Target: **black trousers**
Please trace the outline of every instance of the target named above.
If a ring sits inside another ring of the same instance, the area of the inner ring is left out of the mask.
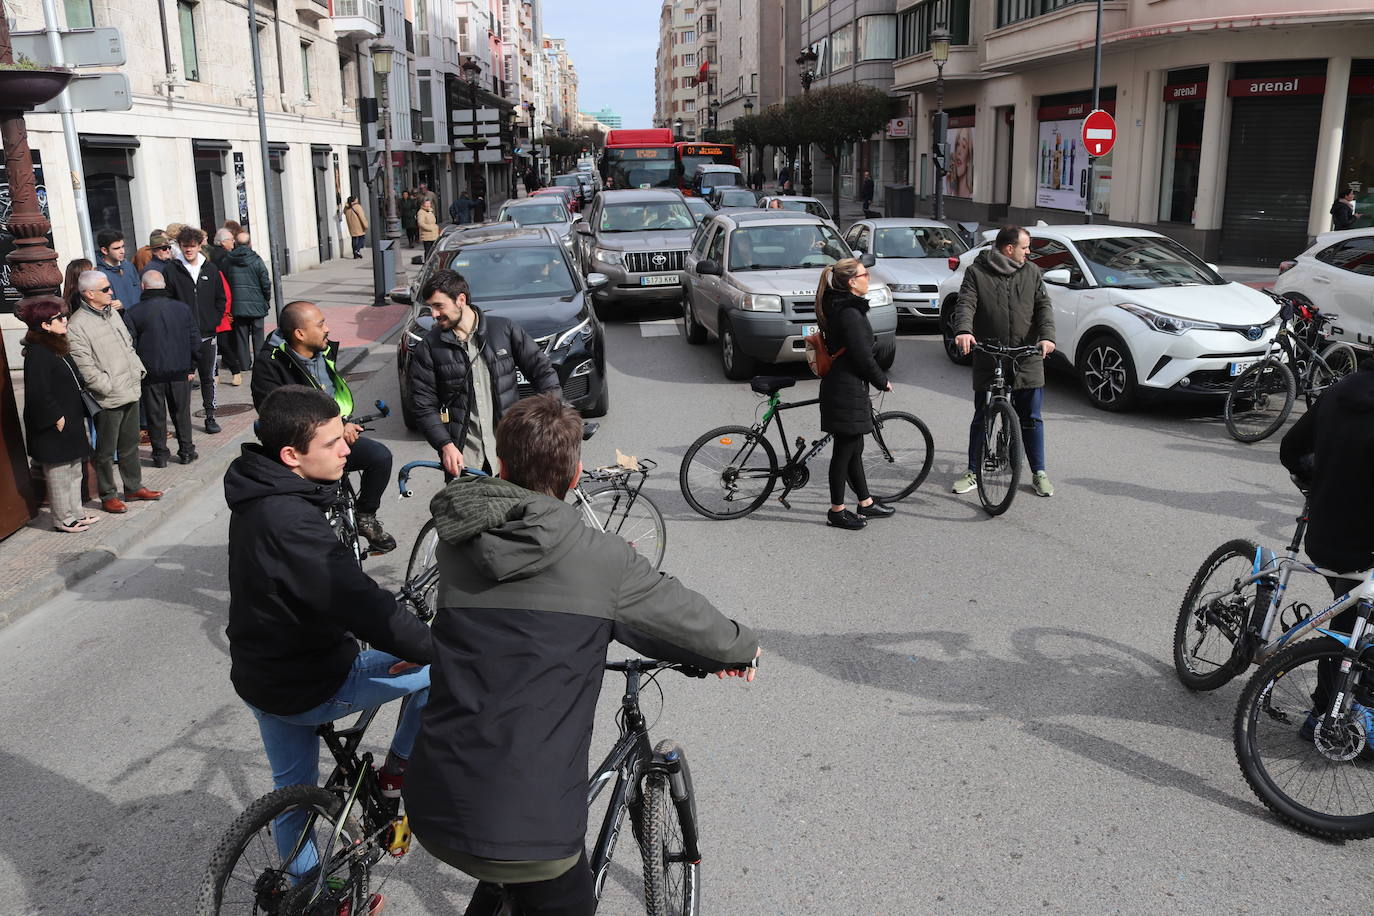
[[[218,358],[218,342],[216,334],[202,339],[200,353],[196,362],[196,366],[200,387],[203,407],[207,416],[212,415],[217,405],[216,394],[216,373]]]
[[[425,261],[427,261],[431,252],[436,244],[436,239],[422,242],[423,248],[423,257]]]
[[[216,333],[217,348],[225,366],[232,374],[238,374],[242,372],[244,367],[241,361],[235,336],[232,329]]]
[[[241,371],[251,370],[256,354],[264,344],[264,317],[252,318],[235,316],[233,320],[233,338]]]
[[[167,435],[168,417],[170,413],[178,444],[178,455],[185,455],[193,451],[190,380],[184,377],[175,380],[151,382],[144,380],[141,401],[154,458],[168,456]]]
[[[546,881],[504,885],[504,895],[513,905],[516,916],[592,916],[596,909],[593,877],[584,853],[575,865],[562,875]],[[503,901],[502,888],[484,882],[479,884],[464,916],[493,916],[499,912]]]
[[[836,434],[833,439],[833,449],[829,472],[829,485],[832,505],[843,505],[845,501],[845,490],[847,482],[860,502],[870,497],[866,481],[862,459],[864,444],[864,434],[847,436]]]
[[[345,472],[361,472],[361,480],[356,499],[356,513],[361,514],[375,515],[380,507],[382,498],[390,482],[393,459],[391,452],[384,444],[361,435],[352,445],[345,466]]]

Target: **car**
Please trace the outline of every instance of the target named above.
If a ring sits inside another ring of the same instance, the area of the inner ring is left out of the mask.
[[[713,335],[719,340],[722,369],[728,379],[739,380],[753,377],[759,364],[805,361],[804,338],[816,330],[815,297],[822,267],[856,255],[827,221],[806,213],[750,210],[719,212],[704,223],[688,256],[682,290],[685,338],[690,345],[704,344]],[[890,292],[880,283],[871,283],[869,318],[877,338],[875,357],[885,370],[895,359],[897,316]]]
[[[576,213],[580,211],[581,207],[580,197],[576,189],[568,186],[550,186],[533,191],[528,197],[533,198],[552,196],[557,196],[562,198],[567,209],[571,212]]]
[[[926,321],[938,321],[940,310],[939,284],[949,276],[948,260],[952,256],[957,257],[968,249],[961,236],[947,225],[934,220],[903,218],[862,219],[850,226],[845,235],[846,241],[854,251],[874,254],[876,261],[872,273],[875,280],[887,286],[892,293],[899,318],[905,317]]]
[[[1093,406],[1114,412],[1133,408],[1144,395],[1170,392],[1224,397],[1235,377],[1262,356],[1278,329],[1278,308],[1267,295],[1238,283],[1230,282],[1183,245],[1159,233],[1122,225],[1038,225],[1026,228],[1030,235],[1030,259],[1045,271],[1044,280],[1055,310],[1056,350],[1052,360],[1074,371]],[[970,360],[958,354],[953,342],[953,313],[965,272],[976,256],[988,248],[996,231],[985,233],[985,242],[949,262],[954,271],[940,284],[940,323],[947,355],[959,364]]]
[[[808,197],[785,195],[769,195],[761,198],[758,205],[762,208],[772,208],[774,201],[778,202],[778,207],[785,210],[810,213],[830,222],[832,226],[838,229],[838,225],[823,202],[814,197]]]
[[[582,174],[574,172],[560,175],[554,177],[550,187],[568,187],[575,193],[579,206],[584,206],[590,199],[590,183]]]
[[[563,202],[552,196],[545,196],[540,198],[527,198],[508,200],[503,203],[496,217],[496,222],[512,222],[520,227],[537,226],[546,226],[556,232],[565,246],[571,251],[574,247],[572,226],[580,217],[569,212]]]
[[[609,281],[594,292],[594,300],[603,315],[624,304],[680,299],[682,266],[697,225],[680,192],[669,189],[644,189],[640,190],[606,190],[597,196],[585,218],[574,226],[579,256],[584,272],[605,275]]]
[[[738,166],[707,163],[696,166],[690,178],[690,185],[693,192],[700,196],[708,196],[713,188],[727,186],[742,187],[746,185],[742,172]]]
[[[1330,337],[1366,349],[1374,345],[1374,227],[1324,233],[1318,236],[1312,246],[1293,260],[1280,264],[1280,274],[1272,289],[1292,300],[1337,317],[1330,331]]]
[[[589,302],[589,292],[606,280],[595,273],[584,280],[556,231],[549,227],[521,227],[510,221],[469,228],[442,238],[408,288],[391,292],[391,302],[411,306],[410,316],[398,342],[397,365],[403,419],[407,428],[416,429],[408,373],[413,348],[433,326],[429,310],[418,295],[432,273],[444,268],[456,269],[470,284],[472,302],[485,313],[505,317],[520,324],[546,354],[558,374],[564,398],[587,417],[603,416],[609,408],[609,388],[606,372],[604,330]],[[535,393],[533,387],[517,372],[520,397]]]
[[[698,224],[701,224],[704,220],[715,212],[715,208],[703,198],[693,196],[684,198],[684,202]]]
[[[716,210],[759,209],[757,192],[744,187],[728,186],[719,186],[714,188],[705,196],[705,200]]]

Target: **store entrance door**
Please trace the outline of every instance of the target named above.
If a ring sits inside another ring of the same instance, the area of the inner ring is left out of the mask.
[[[1233,99],[1229,154],[1223,212],[1220,257],[1224,264],[1274,265],[1301,252],[1308,244],[1308,223],[1311,206],[1311,175],[1316,156],[1322,105],[1321,95]]]
[[[331,198],[328,179],[329,175],[331,151],[329,148],[321,149],[312,148],[312,167],[314,198],[314,208],[317,234],[318,256],[321,263],[333,259],[333,238],[331,230],[332,215]]]

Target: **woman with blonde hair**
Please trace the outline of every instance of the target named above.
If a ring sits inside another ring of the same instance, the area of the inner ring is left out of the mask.
[[[823,340],[833,360],[829,372],[821,379],[820,394],[821,428],[834,437],[829,474],[831,505],[826,517],[829,525],[848,530],[864,529],[867,519],[892,516],[895,510],[875,501],[868,491],[862,458],[864,438],[873,428],[869,388],[890,392],[893,387],[874,357],[875,336],[867,315],[868,270],[858,259],[846,258],[826,267],[821,273],[816,300],[816,313]],[[856,511],[850,511],[845,504],[846,483],[858,499]]]

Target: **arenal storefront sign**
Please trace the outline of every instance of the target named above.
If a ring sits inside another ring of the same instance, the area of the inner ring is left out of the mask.
[[[950,115],[948,125],[950,129],[960,128],[966,128],[975,126],[976,115],[970,114],[966,115]]]
[[[1348,91],[1350,95],[1374,95],[1374,77],[1368,76],[1350,78]]]
[[[1325,91],[1326,77],[1308,76],[1306,77],[1273,77],[1234,79],[1228,82],[1228,97],[1270,97],[1320,95]]]
[[[1037,111],[1037,118],[1041,121],[1079,120],[1086,118],[1093,109],[1091,101],[1086,101],[1067,105],[1040,107]],[[1115,100],[1102,100],[1098,107],[1115,115]]]
[[[1208,85],[1206,81],[1169,85],[1164,87],[1163,94],[1163,99],[1166,103],[1199,100],[1205,99]]]

